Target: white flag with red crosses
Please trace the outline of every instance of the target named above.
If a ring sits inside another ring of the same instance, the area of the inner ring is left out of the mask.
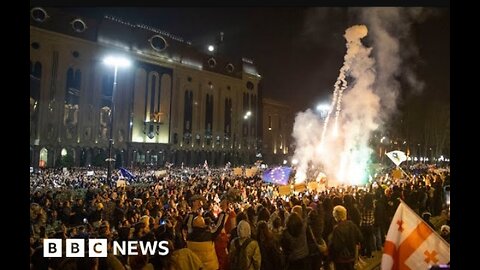
[[[405,270],[428,269],[432,265],[447,264],[450,260],[450,245],[439,235],[435,232],[410,208],[402,201],[398,207],[390,225],[384,247],[384,252],[382,257],[381,270],[390,270],[394,269]]]

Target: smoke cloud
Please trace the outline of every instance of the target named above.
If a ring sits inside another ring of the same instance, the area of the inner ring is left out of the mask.
[[[377,73],[374,89],[375,93],[381,97],[382,111],[381,119],[384,123],[397,109],[397,98],[401,89],[400,78],[404,78],[404,82],[408,84],[408,90],[418,93],[422,91],[425,83],[418,79],[413,68],[415,65],[407,64],[406,60],[418,58],[418,50],[411,36],[412,23],[423,21],[431,12],[427,11],[422,8],[391,8],[383,7],[381,8],[366,8],[353,10],[368,27],[370,31],[370,35],[375,47],[373,53],[377,63],[376,67]]]
[[[422,90],[423,84],[416,76],[413,70],[404,64],[404,58],[417,55],[417,50],[408,39],[412,22],[416,20],[421,20],[424,16],[421,9],[387,8],[365,8],[355,10],[355,13],[365,25],[355,25],[347,29],[344,36],[346,43],[347,51],[334,88],[330,109],[325,119],[321,119],[317,114],[310,110],[298,113],[295,120],[293,135],[296,142],[296,149],[293,158],[298,160],[296,182],[307,181],[309,168],[318,168],[327,174],[329,185],[342,184],[363,184],[367,178],[367,168],[373,150],[369,146],[370,139],[372,132],[378,129],[397,109],[397,98],[401,89],[399,78],[403,76],[411,89]],[[365,38],[369,40],[372,47],[365,46],[361,41]]]

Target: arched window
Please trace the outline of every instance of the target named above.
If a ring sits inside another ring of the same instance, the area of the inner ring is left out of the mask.
[[[256,98],[252,93],[250,96],[250,109],[249,109],[252,113],[253,114],[249,122],[250,135],[252,135],[252,137],[255,133],[255,129],[256,129],[255,125],[256,121],[255,120],[257,116],[256,107]]]
[[[224,127],[224,133],[226,137],[230,137],[231,136],[232,122],[232,99],[230,98],[226,98],[225,101],[224,120],[225,118]]]
[[[47,166],[48,158],[48,150],[46,148],[42,148],[40,151],[39,167],[44,168]]]
[[[205,127],[207,134],[211,135],[213,131],[213,104],[214,100],[213,95],[207,94],[206,95],[206,112],[205,123]]]
[[[184,122],[183,126],[184,142],[187,144],[191,143],[190,142],[192,131],[192,127],[193,107],[193,92],[188,90],[186,92],[185,90],[184,107]]]
[[[79,70],[74,71],[72,68],[69,68],[67,72],[67,77],[65,93],[65,104],[76,105],[80,104],[79,103],[80,94],[81,80],[81,71]]]
[[[38,114],[40,103],[41,80],[42,72],[42,67],[41,63],[37,61],[33,65],[30,61],[30,121],[31,119],[30,126],[30,134],[31,138],[37,138],[38,132]]]
[[[110,108],[111,106],[112,101],[113,85],[113,81],[114,79],[112,75],[108,74],[106,75],[104,75],[102,79],[102,92],[101,90],[102,98],[102,103],[101,107],[105,107],[105,106]]]
[[[40,97],[40,86],[42,71],[42,67],[41,63],[37,61],[32,65],[31,63],[30,68],[31,66],[30,75],[30,97],[34,99],[35,101],[39,101]]]
[[[77,139],[77,130],[78,116],[80,95],[81,83],[81,71],[72,69],[74,68],[69,68],[67,72],[67,76],[65,92],[65,97],[64,116],[63,120],[65,128],[64,131],[67,139]]]

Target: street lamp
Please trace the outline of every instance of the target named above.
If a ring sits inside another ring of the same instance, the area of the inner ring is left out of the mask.
[[[113,82],[112,95],[111,114],[109,126],[110,131],[109,132],[109,157],[105,160],[108,162],[107,175],[107,182],[109,185],[111,181],[112,167],[112,163],[115,159],[112,157],[113,135],[113,120],[115,108],[115,102],[114,95],[116,91],[117,83],[117,73],[119,67],[130,67],[130,60],[123,57],[113,56],[107,56],[103,61],[106,65],[114,67],[114,78]]]

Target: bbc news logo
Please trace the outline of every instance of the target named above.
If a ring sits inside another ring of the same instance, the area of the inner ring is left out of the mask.
[[[86,247],[85,239],[68,239],[64,240],[60,239],[43,239],[43,257],[62,257],[64,251],[62,247],[63,243],[65,243],[65,257],[85,257],[86,248],[88,248],[88,257],[107,257],[107,253],[108,243],[107,239],[88,239]],[[146,242],[140,241],[113,241],[112,243],[113,255],[155,255],[157,254],[163,256],[169,254],[168,241],[150,241]]]

